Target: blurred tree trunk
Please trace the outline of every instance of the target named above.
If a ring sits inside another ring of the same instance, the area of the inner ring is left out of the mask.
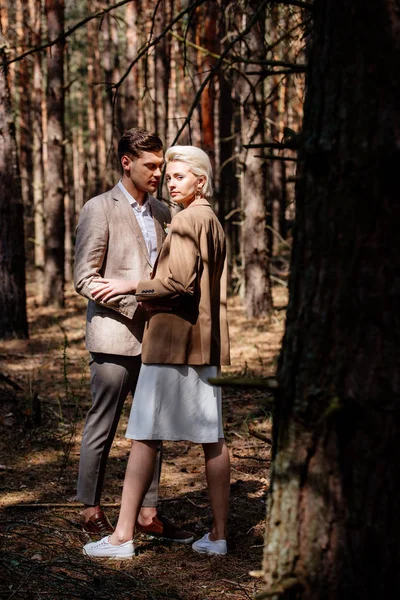
[[[101,68],[101,60],[99,44],[99,24],[96,20],[92,20],[93,27],[91,39],[93,44],[92,48],[94,61],[93,63],[94,71],[94,90],[95,112],[96,142],[96,159],[98,163],[98,169],[99,177],[97,193],[101,193],[105,192],[107,188],[106,165],[106,144],[104,110],[103,97],[104,83],[104,75]],[[100,4],[94,3],[97,9],[101,8]]]
[[[43,300],[45,249],[44,195],[43,143],[43,105],[44,101],[42,67],[42,54],[38,52],[33,55],[33,78],[32,101],[32,154],[33,158],[32,173],[33,204],[34,220],[34,257],[36,288],[36,294],[40,304]],[[34,45],[40,46],[42,39],[42,0],[29,0],[30,21],[32,25]]]
[[[87,109],[87,120],[89,141],[88,158],[89,169],[88,180],[88,194],[89,198],[94,196],[101,192],[100,187],[100,170],[97,152],[96,108],[96,96],[94,68],[94,37],[96,34],[96,24],[93,19],[87,25],[87,40],[88,44],[87,65],[87,78],[88,86]]]
[[[216,55],[218,52],[217,23],[218,17],[218,3],[208,2],[197,9],[198,19],[196,44],[209,52],[204,52],[198,51],[198,71],[201,84],[212,69],[215,63],[215,58],[212,54]],[[214,77],[209,80],[201,95],[200,101],[201,147],[210,157],[213,169],[215,170],[215,129],[214,116],[216,96],[215,83]]]
[[[266,174],[266,163],[259,158],[260,149],[243,149],[242,162],[243,166],[241,199],[244,218],[242,225],[242,255],[243,259],[245,307],[248,317],[259,317],[268,315],[272,309],[271,285],[269,275],[269,262],[266,227],[266,212],[265,207],[267,187]],[[262,75],[252,74],[247,74],[246,69],[254,73],[256,67],[250,64],[248,69],[244,64],[244,75],[240,83],[241,99],[241,130],[243,146],[250,144],[260,144],[265,143],[265,100],[263,92]],[[262,60],[265,56],[265,13],[261,12],[260,17],[243,43],[242,55],[248,59]],[[244,7],[245,13],[244,18],[248,18],[257,8],[258,2],[251,0]]]
[[[45,203],[46,229],[46,250],[44,276],[44,289],[43,300],[46,305],[53,304],[63,307],[64,303],[64,161],[64,49],[65,41],[61,40],[48,50],[47,61],[47,77],[48,141],[48,164],[46,174],[47,185]],[[54,40],[64,33],[64,0],[46,0],[46,13],[49,39]]]
[[[397,74],[400,57],[399,35],[400,15],[390,0],[360,1],[326,0],[314,3],[314,31],[311,39],[304,121],[304,145],[300,154],[300,178],[297,189],[297,209],[287,325],[279,369],[280,393],[276,408],[271,490],[269,495],[263,566],[268,596],[288,600],[371,600],[400,597],[399,509],[400,417],[400,277],[400,186],[399,182],[400,80]]]
[[[66,282],[71,282],[73,278],[73,238],[75,227],[75,212],[74,199],[71,193],[73,189],[73,185],[64,185],[64,221],[65,225],[64,236],[64,274]],[[72,119],[67,119],[64,126],[64,136],[66,141],[64,155],[64,182],[73,182],[73,160],[72,153],[73,149],[72,140],[72,126],[71,128]],[[70,60],[70,55],[66,52],[65,68],[64,66],[66,83],[64,100],[66,114],[72,116],[75,109],[78,113],[78,107],[73,105],[71,83],[72,78]]]
[[[170,59],[171,61],[170,44],[165,36],[156,46],[155,51],[155,86],[154,90],[155,98],[155,131],[159,136],[165,145],[166,144],[168,123],[167,121],[168,115],[168,91],[170,75]],[[161,0],[154,21],[154,36],[160,35],[165,28],[170,19],[167,0]]]
[[[73,148],[72,152],[73,166],[74,196],[75,200],[74,204],[75,208],[75,215],[77,219],[84,204],[86,197],[85,166],[85,156],[83,142],[83,127],[82,118],[84,103],[82,89],[79,89],[75,95],[75,101],[78,107],[77,116],[77,122],[72,131],[72,144]]]
[[[7,0],[0,0],[0,32],[2,33],[5,47],[10,48],[15,42],[15,34],[14,29],[12,25],[10,25],[10,12]],[[14,90],[15,86],[15,63],[13,63],[7,67],[7,79],[10,90]]]
[[[115,60],[119,60],[118,53],[118,47],[114,48],[113,33],[113,28],[115,29],[114,19],[109,15],[104,18],[100,30],[100,34],[102,38],[102,44],[101,63],[104,73],[102,77],[106,83],[106,87],[104,95],[104,109],[105,131],[107,175],[107,185],[110,185],[115,179],[115,171],[119,172],[116,156],[117,150],[117,143],[122,128],[120,111],[121,109],[121,96],[118,94],[114,108],[115,91],[112,87],[115,74],[118,79],[120,74],[114,73],[114,66]],[[109,5],[111,0],[108,0]]]
[[[226,234],[228,273],[228,289],[232,292],[232,275],[235,263],[240,251],[240,238],[237,224],[240,220],[240,214],[239,181],[237,175],[238,168],[237,161],[237,148],[240,137],[240,116],[237,103],[234,102],[235,82],[231,71],[227,69],[219,71],[218,80],[219,91],[218,96],[218,138],[219,146],[217,150],[219,162],[219,174],[215,179],[218,183],[219,188],[218,195],[218,216]],[[217,35],[219,40],[226,40],[226,36],[229,30],[229,24],[225,22],[224,14],[219,18],[219,27]],[[220,7],[225,11],[231,0],[223,0]],[[224,50],[224,44],[220,42],[219,54]]]
[[[9,89],[7,79],[7,70],[4,64],[6,59],[5,46],[5,39],[0,32],[0,335],[1,339],[28,337],[28,327],[26,309],[25,276],[24,226],[23,219],[23,204],[18,164],[14,122]]]
[[[138,67],[136,64],[131,70],[124,84],[124,104],[121,117],[124,131],[133,127],[137,127],[139,123],[138,116],[139,107],[138,106],[139,95],[138,84]],[[131,63],[137,55],[138,47],[138,9],[140,9],[135,1],[126,5],[125,13],[125,17],[127,25],[126,36],[126,54],[127,64]]]
[[[139,80],[137,88],[140,91],[138,104],[139,110],[139,126],[149,131],[155,131],[155,113],[154,109],[155,87],[155,57],[153,52],[146,54],[140,63],[139,72]],[[150,0],[142,0],[141,5],[141,10],[139,14],[139,30],[142,35],[142,42],[145,43],[153,36],[149,35],[154,27],[154,3]]]
[[[24,215],[26,248],[29,260],[33,259],[33,248],[34,230],[33,211],[32,168],[32,122],[31,115],[32,107],[31,92],[32,86],[31,61],[23,60],[18,63],[18,69],[17,73],[18,83],[19,116],[17,124],[17,136],[22,195],[24,206]],[[16,0],[16,23],[17,53],[21,54],[31,45],[32,39],[31,33],[33,24],[30,20],[29,5],[21,0]]]

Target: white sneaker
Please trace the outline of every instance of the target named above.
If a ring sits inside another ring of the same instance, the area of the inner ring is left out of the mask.
[[[134,546],[132,540],[119,545],[114,545],[109,542],[109,536],[107,536],[98,541],[86,544],[83,548],[83,553],[87,556],[120,559],[131,559],[134,555]]]
[[[213,541],[209,539],[209,532],[200,539],[192,544],[192,549],[198,553],[215,554],[223,555],[227,554],[227,544],[226,540],[219,540]]]

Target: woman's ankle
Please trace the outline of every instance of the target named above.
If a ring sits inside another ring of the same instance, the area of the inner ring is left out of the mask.
[[[132,535],[125,534],[116,530],[109,536],[109,543],[116,546],[132,540]]]
[[[209,538],[211,541],[226,540],[227,538],[226,529],[221,529],[219,530],[216,528],[214,526],[209,534]]]

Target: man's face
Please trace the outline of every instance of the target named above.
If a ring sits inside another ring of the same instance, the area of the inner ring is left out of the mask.
[[[125,173],[131,180],[133,184],[138,190],[152,194],[156,191],[160,181],[161,175],[161,170],[164,162],[163,157],[163,150],[158,151],[144,151],[141,156],[132,160],[125,156],[122,157],[122,163]]]

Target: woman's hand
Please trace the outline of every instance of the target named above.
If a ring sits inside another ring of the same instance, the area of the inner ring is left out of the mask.
[[[99,300],[106,302],[110,299],[118,295],[133,294],[136,292],[137,282],[131,280],[109,279],[97,277],[93,279],[91,283],[98,284],[95,289],[91,290],[92,295],[95,300]]]

